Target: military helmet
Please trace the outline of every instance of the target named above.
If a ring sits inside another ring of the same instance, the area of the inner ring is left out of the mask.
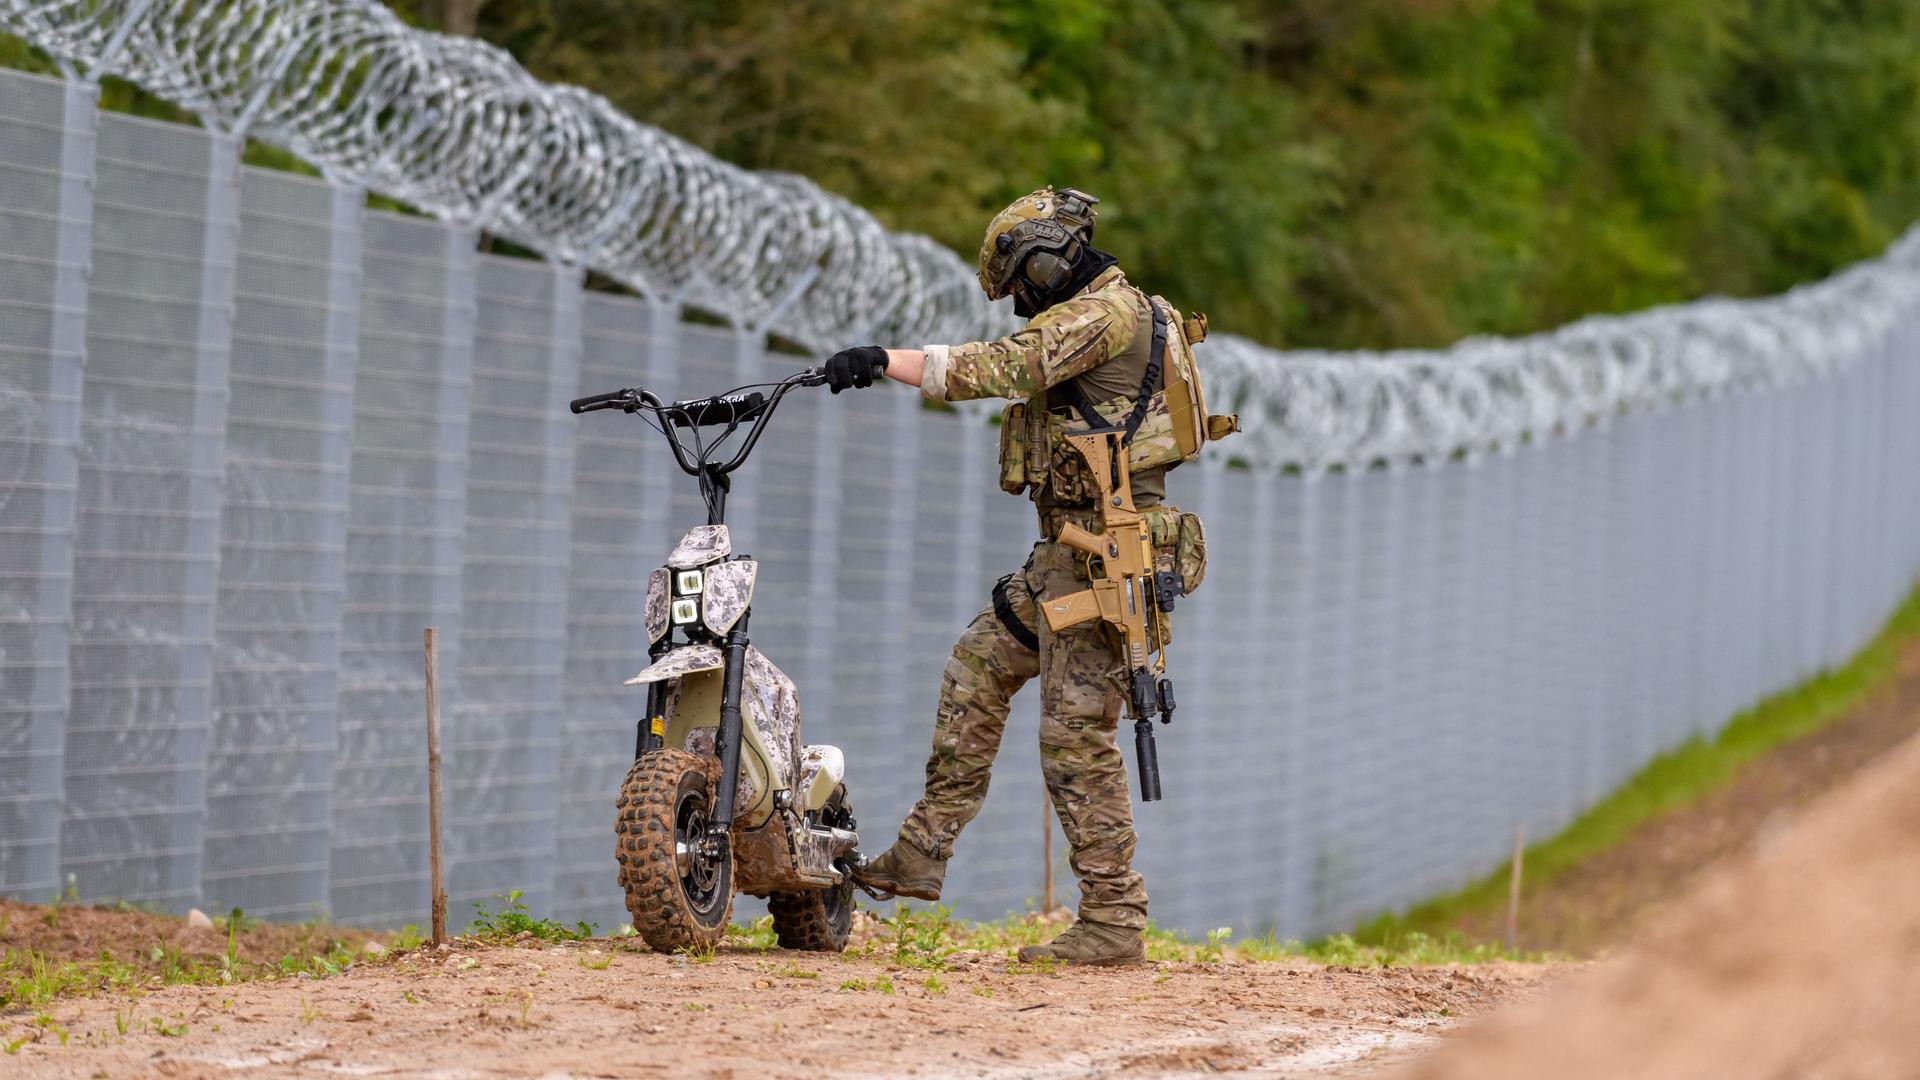
[[[1034,285],[1044,288],[1063,279],[1078,247],[1091,241],[1098,199],[1072,188],[1054,189],[1050,186],[1021,197],[995,216],[987,227],[979,255],[979,281],[989,300],[999,300],[1015,288],[1015,276],[1035,254],[1044,256],[1028,269]]]

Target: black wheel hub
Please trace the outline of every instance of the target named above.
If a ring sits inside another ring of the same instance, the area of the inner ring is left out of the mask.
[[[721,895],[728,855],[727,846],[709,835],[708,800],[703,792],[684,793],[675,810],[675,861],[683,892],[696,911],[709,912],[728,898]]]

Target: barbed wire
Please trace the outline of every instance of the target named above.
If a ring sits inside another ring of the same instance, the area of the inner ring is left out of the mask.
[[[817,352],[873,341],[906,346],[997,337],[1019,326],[1008,305],[985,302],[969,263],[925,236],[889,231],[868,212],[796,175],[743,170],[625,114],[591,91],[541,83],[495,46],[408,27],[375,0],[0,0],[5,26],[86,77],[120,76],[199,115],[211,128],[286,147],[337,182],[374,190],[452,222],[483,229],[566,263],[592,268],[656,301],[706,308],[749,330],[775,332]],[[1202,348],[1213,406],[1242,412],[1246,435],[1223,448],[1256,466],[1319,469],[1500,451],[1602,422],[1619,413],[1737,389],[1787,385],[1863,355],[1915,302],[1920,243],[1912,232],[1883,257],[1780,296],[1754,301],[1712,300],[1586,321],[1521,339],[1472,338],[1440,351],[1353,352],[1281,351],[1223,333]],[[1203,309],[1205,298],[1175,298]]]

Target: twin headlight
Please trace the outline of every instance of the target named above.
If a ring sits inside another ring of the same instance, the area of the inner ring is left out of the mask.
[[[658,642],[673,626],[688,627],[700,625],[713,635],[723,635],[741,618],[750,603],[758,566],[753,560],[737,559],[712,563],[702,568],[686,569],[663,567],[653,570],[648,579],[646,627],[649,643]]]
[[[674,597],[671,608],[671,619],[674,625],[690,625],[699,621],[699,596],[704,589],[705,579],[701,569],[676,571],[674,582]]]

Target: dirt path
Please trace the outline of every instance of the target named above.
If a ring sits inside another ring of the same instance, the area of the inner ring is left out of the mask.
[[[1812,801],[1857,776],[1863,768],[1920,731],[1920,643],[1906,647],[1895,676],[1847,716],[1813,734],[1782,746],[1746,764],[1726,788],[1644,823],[1614,847],[1524,894],[1520,923],[1522,947],[1573,956],[1599,955],[1628,941],[1639,926],[1693,887],[1710,867],[1752,845],[1759,837],[1777,830]],[[1504,931],[1503,907],[1461,920],[1454,926],[1474,941],[1500,941]]]
[[[46,1077],[390,1076],[847,1076],[988,1077],[1179,1076],[1228,1072],[1251,1076],[1370,1075],[1430,1044],[1439,1031],[1539,986],[1553,968],[1499,965],[1463,969],[1328,969],[1307,963],[1154,964],[1113,971],[1012,972],[1003,957],[961,953],[939,974],[859,956],[722,951],[708,963],[594,943],[424,950],[333,978],[158,990],[129,1007],[123,999],[69,999],[48,1010],[68,1044],[24,1015],[0,1016],[0,1036],[41,1033],[0,1062],[0,1075]]]
[[[1908,1078],[1920,1075],[1920,738],[1914,738],[1814,806],[1800,820],[1710,871],[1695,892],[1654,919],[1629,952],[1479,1030],[1468,1032],[1407,1073],[1418,1080],[1515,1080],[1550,1075],[1563,1080],[1614,1077]]]

